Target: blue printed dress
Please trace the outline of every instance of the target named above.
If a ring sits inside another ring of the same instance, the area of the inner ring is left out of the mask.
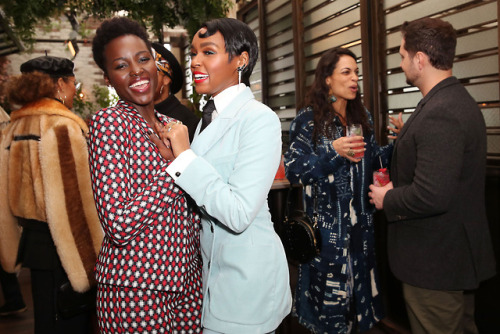
[[[346,135],[339,119],[335,117],[332,129],[333,135],[332,140],[320,135],[315,148],[312,141],[313,125],[313,110],[309,107],[300,111],[290,127],[290,147],[285,156],[286,175],[290,182],[303,184],[306,211],[311,217],[313,212],[313,191],[318,190],[318,223],[322,238],[322,247],[321,254],[308,263],[299,266],[299,275],[292,313],[298,317],[300,323],[315,333],[348,333],[352,330],[354,320],[358,330],[362,332],[370,329],[384,315],[381,297],[379,292],[376,264],[373,217],[374,207],[370,204],[368,196],[369,186],[372,182],[372,170],[380,168],[380,163],[387,167],[392,151],[392,145],[379,147],[375,141],[373,132],[364,135],[366,144],[365,155],[359,163],[353,163],[338,154],[331,145],[332,141]]]

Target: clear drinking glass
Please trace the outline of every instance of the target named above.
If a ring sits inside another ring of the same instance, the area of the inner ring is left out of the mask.
[[[382,168],[373,172],[373,184],[378,187],[383,186],[390,182],[390,178],[388,169],[386,168]]]
[[[359,136],[363,136],[362,124],[352,124],[347,126],[346,133],[347,137]],[[364,149],[363,140],[360,141],[355,141],[352,143],[360,143],[361,146],[352,148],[355,150],[358,149]],[[364,157],[364,151],[357,153],[355,153],[354,158],[360,158]]]

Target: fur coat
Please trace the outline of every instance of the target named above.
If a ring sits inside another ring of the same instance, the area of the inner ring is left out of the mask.
[[[75,291],[82,292],[95,284],[93,271],[103,237],[93,197],[89,171],[86,138],[88,128],[85,122],[56,100],[44,98],[26,105],[11,114],[11,123],[2,133],[0,145],[0,261],[5,270],[11,272],[15,271],[21,231],[17,221],[17,217],[47,222],[61,262]]]

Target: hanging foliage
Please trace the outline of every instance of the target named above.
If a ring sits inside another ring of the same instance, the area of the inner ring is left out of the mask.
[[[179,25],[185,27],[191,38],[201,24],[208,19],[226,16],[233,3],[231,0],[26,0],[20,1],[0,0],[0,5],[13,30],[22,41],[28,45],[33,44],[35,33],[35,27],[48,22],[50,18],[69,13],[73,13],[82,18],[94,17],[100,19],[114,16],[120,12],[140,22],[154,33],[157,38],[162,42],[164,26],[172,28]]]

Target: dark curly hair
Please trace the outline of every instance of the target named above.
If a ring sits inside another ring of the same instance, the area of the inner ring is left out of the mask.
[[[314,115],[314,120],[313,141],[314,143],[321,134],[331,139],[333,135],[333,122],[335,116],[341,117],[334,109],[329,99],[329,94],[330,88],[326,83],[326,78],[331,76],[341,56],[346,55],[351,57],[356,60],[357,58],[353,52],[346,48],[336,47],[325,52],[320,59],[315,72],[315,77],[306,97],[306,103],[312,107]],[[347,101],[346,114],[346,124],[352,124],[357,123],[362,124],[364,134],[368,133],[371,129],[366,111],[362,102],[360,93],[358,89],[355,99]]]
[[[24,105],[28,103],[36,101],[42,98],[53,98],[57,90],[57,82],[59,78],[52,77],[45,73],[34,71],[35,72],[25,73],[10,78],[6,86],[6,93],[10,102],[15,104]],[[69,77],[62,77],[65,82],[69,82]]]
[[[96,30],[96,34],[92,42],[92,51],[94,60],[99,67],[106,73],[104,52],[107,44],[116,38],[126,35],[135,35],[144,41],[149,51],[151,52],[151,43],[147,31],[137,22],[125,17],[116,17],[105,20]]]
[[[208,30],[204,33],[198,33],[198,38],[206,38],[213,35],[219,31],[222,35],[224,39],[226,52],[229,54],[229,61],[231,61],[233,57],[241,55],[245,50],[249,56],[249,64],[243,69],[242,76],[242,82],[249,86],[249,79],[258,58],[258,45],[257,38],[255,34],[248,25],[241,21],[231,18],[217,18],[201,24],[201,28],[205,27]]]

